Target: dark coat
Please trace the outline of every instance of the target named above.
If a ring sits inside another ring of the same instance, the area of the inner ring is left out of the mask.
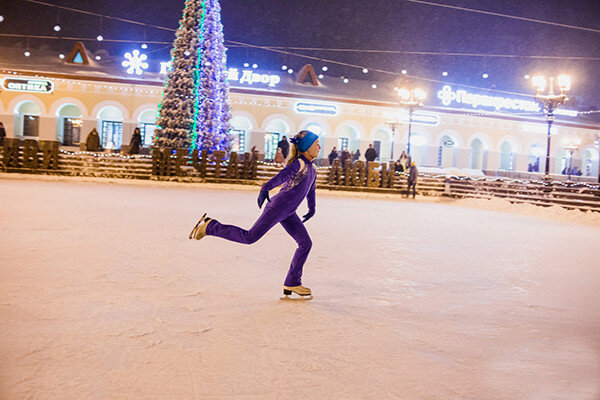
[[[337,151],[333,150],[332,150],[330,154],[328,156],[329,164],[332,165],[334,160],[338,158],[338,156]]]
[[[139,154],[142,141],[140,132],[134,132],[130,142],[130,145],[129,154]]]
[[[282,140],[278,142],[278,147],[280,147],[284,156],[284,158],[287,158],[289,151],[289,143],[286,139],[282,139]]]
[[[394,165],[394,168],[395,172],[403,172],[404,170],[403,166],[402,165],[399,161],[396,161]]]
[[[365,153],[365,159],[370,162],[374,161],[377,157],[377,153],[375,149],[370,147],[370,148],[367,149]]]
[[[86,139],[86,147],[87,151],[101,151],[102,149],[100,143],[100,138],[97,132],[98,131],[92,130],[88,135]]]
[[[361,154],[359,149],[357,149],[357,150],[353,156],[353,160],[355,161],[359,160]]]
[[[417,182],[418,170],[416,166],[411,166],[408,171],[409,171],[408,182],[412,184]]]
[[[4,142],[4,138],[6,137],[6,131],[4,127],[2,125],[0,128],[0,146],[2,146]]]

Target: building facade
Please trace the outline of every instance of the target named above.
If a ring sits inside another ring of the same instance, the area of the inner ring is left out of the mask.
[[[0,95],[0,121],[4,123],[8,136],[58,140],[65,146],[78,146],[94,127],[100,133],[103,147],[117,149],[128,143],[135,127],[141,127],[144,147],[151,144],[163,84],[160,79],[149,80],[28,71],[1,69],[2,85]],[[254,146],[265,160],[272,159],[282,136],[290,137],[300,130],[309,129],[320,135],[322,147],[320,158],[325,159],[334,146],[339,150],[359,151],[363,156],[370,143],[376,148],[381,162],[397,159],[408,143],[408,115],[392,101],[363,100],[346,95],[339,95],[333,87],[318,82],[306,92],[303,82],[292,82],[295,86],[283,88],[271,87],[274,81],[264,78],[265,87],[243,86],[243,82],[230,80],[231,124],[235,151],[250,151]],[[499,171],[545,171],[547,124],[539,117],[481,114],[453,108],[433,105],[424,107],[413,115],[411,126],[411,156],[418,165],[434,168]],[[599,126],[573,121],[556,121],[553,126],[550,172],[558,175],[570,166],[578,168],[584,176],[598,177],[598,146]],[[579,142],[577,150],[567,149],[567,142],[577,138]]]

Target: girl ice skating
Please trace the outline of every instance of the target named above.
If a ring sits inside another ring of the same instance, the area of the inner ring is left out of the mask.
[[[190,234],[190,238],[201,239],[206,235],[215,236],[240,243],[251,244],[257,241],[279,222],[289,235],[297,242],[298,246],[291,263],[284,285],[284,294],[289,296],[293,292],[301,296],[311,296],[311,290],[301,285],[302,270],[313,243],[303,223],[315,215],[315,200],[316,168],[312,162],[318,155],[321,147],[317,135],[309,131],[300,131],[291,141],[293,145],[291,155],[287,165],[274,177],[262,186],[258,199],[259,209],[267,201],[265,209],[253,226],[248,231],[236,226],[222,224],[218,221],[204,215]],[[301,220],[295,211],[306,197],[308,204],[308,212]],[[282,190],[270,200],[269,191],[283,184]]]

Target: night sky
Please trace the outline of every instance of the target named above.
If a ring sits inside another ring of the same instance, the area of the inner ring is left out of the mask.
[[[349,53],[291,50],[295,52],[392,71],[408,70],[409,74],[451,82],[523,93],[533,93],[530,81],[525,80],[523,75],[541,72],[547,75],[565,73],[572,75],[573,84],[570,96],[574,101],[569,108],[584,110],[600,107],[600,60],[534,60],[526,57],[533,55],[571,56],[600,58],[600,33],[514,20],[398,0],[221,0],[225,39],[266,46],[285,46],[504,54],[516,54],[523,57],[516,59],[364,53]],[[3,0],[0,9],[5,19],[0,25],[0,33],[10,33],[95,38],[100,32],[100,18],[64,11],[57,15],[56,9],[20,0]],[[600,0],[559,1],[555,0],[431,0],[437,3],[459,6],[595,29],[600,29]],[[116,1],[46,0],[46,2],[172,28],[176,28],[183,8],[184,0],[122,0]],[[297,70],[310,61],[260,50],[230,47],[228,54],[230,66],[240,66],[245,62],[258,63],[261,69],[279,70],[284,63]],[[145,30],[140,26],[105,20],[101,31],[105,38],[143,40]],[[358,69],[328,64],[328,75],[376,81],[393,81],[399,78],[371,72],[365,75]],[[120,44],[90,41],[84,43],[92,53],[103,50],[116,57],[134,48],[134,44]],[[52,40],[29,39],[29,47],[33,50],[46,46],[58,52],[70,50],[73,42]],[[168,60],[169,45],[151,45],[147,52],[151,59]],[[148,28],[147,40],[172,42],[174,33]],[[0,37],[0,46],[26,46],[25,41]],[[51,29],[59,18],[62,29],[58,34]],[[3,65],[13,63],[0,56]],[[481,78],[484,71],[490,75],[488,79]],[[442,77],[442,71],[448,71],[448,77]],[[315,66],[326,64],[312,61]]]

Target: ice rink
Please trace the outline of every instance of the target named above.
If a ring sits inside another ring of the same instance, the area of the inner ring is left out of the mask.
[[[314,291],[313,301],[280,301],[282,286],[296,244],[279,225],[251,247],[209,237],[198,242],[188,240],[188,233],[204,211],[221,221],[249,228],[260,213],[256,204],[258,187],[232,188],[168,184],[87,182],[79,180],[21,180],[0,178],[0,399],[144,399],[320,399],[595,400],[600,399],[600,226],[454,205],[450,201],[412,200],[317,193],[317,215],[306,224],[314,244],[304,271],[303,283]]]

